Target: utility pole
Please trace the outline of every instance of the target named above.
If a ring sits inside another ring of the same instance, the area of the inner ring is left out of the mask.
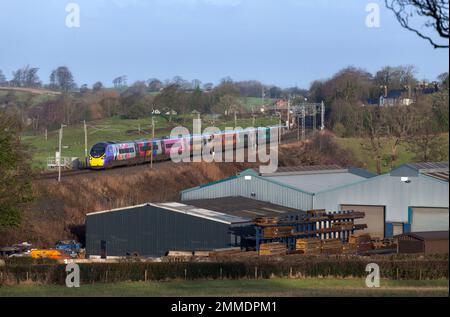
[[[317,105],[314,105],[313,114],[313,135],[315,134],[316,130],[317,120],[316,115],[317,117]]]
[[[290,129],[290,97],[288,97],[287,112],[287,121],[288,125],[287,126],[289,132]]]
[[[281,137],[282,125],[281,127],[282,123],[282,115],[280,111],[279,116],[279,124],[278,143],[281,144]]]
[[[152,132],[151,149],[151,162],[150,166],[152,170],[153,167],[153,160],[154,146],[155,130],[155,125],[153,115],[152,117]]]
[[[264,105],[264,96],[265,98],[264,86],[262,86],[262,108]]]
[[[89,157],[88,156],[88,152],[87,135],[87,127],[85,119],[83,122],[84,126],[84,133],[85,149],[85,158]]]
[[[44,136],[45,134],[45,139],[47,142],[48,138],[48,131],[46,127],[45,131]]]
[[[302,140],[304,141],[306,137],[306,109],[304,104],[302,107]]]
[[[321,106],[321,130],[323,131],[325,128],[325,108],[324,101],[322,101]]]
[[[235,110],[234,115],[234,126],[236,130],[237,124],[237,114]]]
[[[61,127],[59,131],[59,151],[58,168],[58,182],[62,181],[61,180],[61,167],[62,151],[62,147],[63,129],[64,125],[62,124],[61,123]]]
[[[300,138],[300,116],[298,112],[296,112],[297,126],[297,139],[299,142]]]

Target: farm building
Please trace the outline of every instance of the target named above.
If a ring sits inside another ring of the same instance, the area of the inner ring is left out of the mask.
[[[231,247],[240,245],[240,238],[232,233],[232,228],[246,226],[257,216],[272,217],[285,216],[296,212],[296,210],[243,198],[226,201],[228,208],[221,208],[217,211],[203,208],[200,201],[196,207],[178,203],[145,204],[131,207],[91,213],[87,215],[86,224],[86,251],[88,256],[124,256],[129,255],[152,256],[163,256],[169,251],[194,251],[210,250]],[[222,204],[216,203],[213,208]]]
[[[435,231],[433,232],[423,232],[407,233],[396,236],[397,241],[398,245],[398,249],[399,253],[414,253],[437,254],[449,254],[449,231]]]
[[[300,210],[323,210],[330,212],[337,210],[349,210],[362,211],[367,215],[363,221],[369,226],[363,233],[368,233],[375,237],[388,237],[410,231],[425,231],[448,230],[449,217],[448,172],[448,163],[424,163],[420,164],[407,164],[395,169],[389,173],[377,176],[365,170],[354,168],[345,169],[335,166],[280,168],[275,174],[259,174],[253,170],[247,170],[239,175],[216,182],[183,191],[182,196],[183,201],[224,197],[233,197],[242,196],[272,203]]]

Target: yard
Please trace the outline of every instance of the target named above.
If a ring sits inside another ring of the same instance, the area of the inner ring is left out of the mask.
[[[404,280],[381,280],[381,287],[377,289],[366,288],[364,279],[308,278],[306,279],[279,279],[257,280],[210,280],[155,282],[131,282],[111,284],[95,284],[83,285],[79,288],[68,288],[64,286],[48,285],[25,284],[14,286],[0,286],[0,297],[11,296],[60,296],[64,297],[77,296],[93,297],[98,296],[160,297],[214,296],[219,297],[242,297],[246,296],[263,297],[297,297],[308,296],[381,297],[404,296],[420,297],[429,296],[449,296],[448,280],[425,280],[420,281]]]

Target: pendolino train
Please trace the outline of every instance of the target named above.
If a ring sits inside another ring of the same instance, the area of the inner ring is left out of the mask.
[[[275,126],[273,127],[264,127],[239,131],[224,131],[214,134],[190,135],[180,136],[176,138],[165,137],[157,139],[147,139],[134,141],[102,142],[96,144],[91,147],[88,165],[92,169],[106,169],[121,166],[142,164],[151,161],[156,162],[170,159],[171,154],[174,150],[180,154],[186,152],[192,154],[196,151],[202,151],[207,144],[214,144],[214,151],[223,150],[232,145],[233,148],[240,147],[248,147],[250,143],[256,146],[263,143],[267,144],[270,140],[272,130],[280,127]],[[216,144],[221,144],[222,149],[217,148]],[[250,134],[253,135],[254,140],[251,140]],[[194,142],[194,138],[202,140]],[[214,143],[215,140],[222,141]]]

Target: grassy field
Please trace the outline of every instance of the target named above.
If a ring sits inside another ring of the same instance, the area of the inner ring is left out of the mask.
[[[132,120],[122,119],[118,117],[105,119],[88,123],[88,151],[93,144],[102,141],[117,141],[134,140],[151,137],[151,118]],[[23,135],[22,139],[30,148],[33,158],[34,167],[41,168],[45,168],[48,157],[54,157],[58,147],[58,131],[50,131],[46,140],[44,134],[38,135]],[[62,156],[69,157],[84,157],[84,135],[83,124],[81,123],[76,125],[72,125],[64,128],[63,137],[63,145]],[[155,119],[155,135],[158,137],[170,135],[171,128],[177,125],[181,125],[187,128],[192,132],[192,122],[193,116],[186,117],[185,122],[169,123],[166,118],[158,116]],[[277,124],[277,118],[265,117],[256,118],[255,125],[262,126]],[[234,127],[234,120],[217,120],[214,125],[222,129],[229,127]],[[252,119],[241,119],[237,121],[238,126],[245,128],[253,125]],[[212,124],[211,120],[204,120],[202,123],[202,130]],[[138,133],[139,125],[142,132]]]
[[[259,112],[261,107],[263,103],[267,105],[273,102],[273,99],[264,98],[264,102],[261,97],[241,97],[240,100],[244,107],[247,111],[251,111],[253,109],[254,112]]]
[[[26,104],[30,107],[32,107],[55,98],[55,95],[46,94],[46,93],[39,94],[26,92],[22,91],[6,90],[0,89],[0,98],[4,98],[6,96],[10,93],[13,93],[19,104]]]
[[[337,138],[337,143],[345,148],[349,148],[354,152],[357,159],[365,164],[365,168],[373,172],[376,172],[376,162],[373,156],[370,152],[364,150],[362,144],[365,140],[358,138]],[[400,145],[398,148],[398,159],[396,163],[397,166],[407,163],[412,161],[414,154],[408,151],[404,145]],[[391,152],[391,147],[392,141],[386,141],[383,151],[384,155],[389,155]],[[389,172],[391,168],[389,163],[383,160],[382,165],[382,172],[384,173]]]
[[[0,286],[0,297],[9,296],[109,296],[144,296],[148,297],[161,296],[221,296],[226,297],[259,296],[263,297],[276,296],[357,296],[370,297],[393,296],[449,296],[448,280],[416,281],[404,281],[382,280],[380,289],[370,289],[366,287],[363,279],[335,279],[329,278],[323,279],[311,278],[309,279],[286,279],[252,280],[190,281],[150,282],[134,282],[111,284],[97,284],[83,285],[79,288],[68,288],[64,286],[48,285],[36,285]]]

